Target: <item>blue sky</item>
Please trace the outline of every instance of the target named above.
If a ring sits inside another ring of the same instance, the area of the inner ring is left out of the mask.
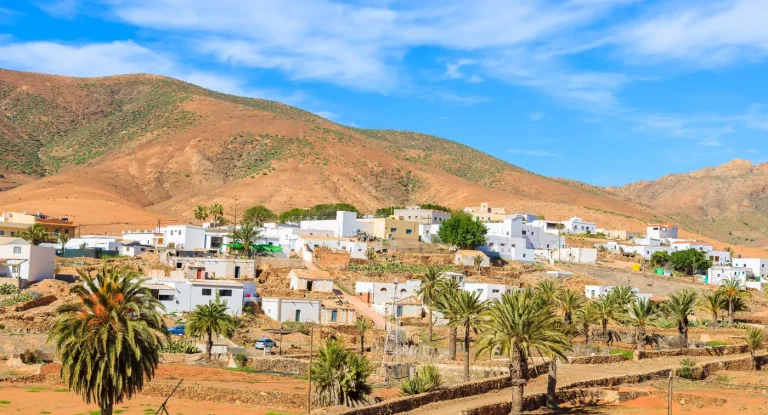
[[[171,76],[222,92],[277,100],[309,110],[339,123],[361,127],[414,130],[458,141],[535,172],[600,185],[616,185],[719,164],[738,157],[760,163],[768,158],[768,0],[667,1],[615,0],[473,0],[378,0],[364,1],[306,0],[18,0],[0,2],[0,67],[73,76],[97,76],[142,72]]]

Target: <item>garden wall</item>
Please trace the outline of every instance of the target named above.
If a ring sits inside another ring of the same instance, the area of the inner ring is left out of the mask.
[[[639,360],[652,358],[678,356],[719,356],[748,353],[748,349],[746,345],[727,345],[708,348],[693,348],[675,349],[651,351],[635,351],[633,355],[635,360]]]
[[[578,390],[563,390],[556,393],[558,402],[574,402],[578,404],[586,402],[594,403],[599,401],[608,402],[622,402],[642,396],[648,395],[648,392],[642,391],[617,391],[601,389],[580,389]],[[511,410],[511,401],[490,405],[486,405],[470,408],[462,411],[461,415],[508,415]],[[524,411],[533,411],[546,405],[546,393],[525,396],[523,400],[523,407]]]
[[[196,385],[192,384],[188,385],[182,384],[172,396],[176,398],[219,403],[246,404],[255,406],[293,408],[303,408],[306,404],[306,393],[279,392],[262,390],[236,389]],[[152,382],[144,386],[141,394],[150,396],[167,397],[177,385],[170,383],[158,383]]]
[[[256,358],[249,358],[247,365],[248,367],[258,371],[282,373],[301,375],[308,374],[309,361],[292,358],[270,357],[258,357]]]
[[[606,355],[588,356],[584,356],[569,358],[568,363],[571,364],[601,364],[618,363],[626,360],[623,355],[618,354],[616,355]]]
[[[162,353],[160,359],[160,363],[184,363],[189,364],[198,362],[204,359],[205,355],[204,353],[185,354],[186,353]]]

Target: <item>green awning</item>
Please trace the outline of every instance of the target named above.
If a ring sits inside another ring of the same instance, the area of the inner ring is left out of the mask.
[[[282,247],[274,245],[252,244],[251,247],[254,250],[259,251],[278,252],[282,252]],[[238,242],[224,244],[231,248],[239,250],[244,248],[244,245]]]

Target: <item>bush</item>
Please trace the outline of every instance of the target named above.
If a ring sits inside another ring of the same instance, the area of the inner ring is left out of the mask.
[[[290,321],[288,321],[283,323],[283,326],[288,329],[295,330],[305,335],[309,335],[311,324],[312,323]]]
[[[8,295],[17,294],[19,291],[17,287],[13,284],[0,284],[0,295]]]
[[[27,349],[20,356],[20,358],[24,364],[35,364],[43,362],[42,352],[39,350],[31,350]]]
[[[400,388],[401,394],[406,395],[414,395],[428,392],[440,388],[442,385],[442,380],[438,369],[433,364],[427,364],[418,369],[415,376],[405,380],[401,383]]]
[[[692,380],[693,376],[693,370],[696,364],[695,362],[687,358],[682,360],[681,365],[680,377],[687,379]]]
[[[706,343],[708,347],[714,347],[723,346],[727,345],[727,342],[719,341],[710,341]]]
[[[188,343],[183,340],[174,340],[170,342],[163,344],[162,352],[167,353],[177,353],[194,354],[199,352],[197,346]]]
[[[243,368],[247,367],[248,357],[245,353],[240,352],[240,353],[235,354],[234,359],[239,368]]]
[[[628,360],[632,360],[633,358],[633,351],[629,350],[621,349],[611,349],[609,354],[612,355],[620,355],[624,357],[624,359]]]
[[[7,306],[14,305],[20,303],[25,303],[42,297],[42,294],[40,292],[32,290],[29,290],[16,294],[4,300],[2,304]]]
[[[254,301],[247,301],[243,306],[243,312],[244,314],[252,316],[257,314],[258,306],[258,304]]]

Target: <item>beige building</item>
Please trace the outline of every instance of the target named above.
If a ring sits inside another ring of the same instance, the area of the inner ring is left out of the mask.
[[[372,235],[380,239],[401,240],[409,240],[418,241],[419,237],[419,223],[415,221],[402,220],[391,218],[373,218],[371,219],[358,219],[359,222],[363,222],[370,223]]]
[[[329,272],[321,270],[297,269],[293,269],[289,272],[290,282],[290,288],[295,291],[322,292],[332,292],[333,290],[334,279]]]
[[[451,217],[450,213],[432,209],[425,209],[418,206],[407,206],[402,209],[394,209],[392,217],[396,219],[402,220],[415,221],[421,224],[427,225],[432,224],[439,224],[447,220]]]
[[[644,233],[640,232],[631,231],[625,230],[610,230],[606,229],[601,232],[605,233],[606,237],[610,239],[625,240],[640,238],[644,238]],[[602,230],[598,230],[598,234],[599,232]]]
[[[334,324],[351,325],[355,324],[357,317],[355,309],[351,305],[340,299],[329,299],[322,301],[322,305],[320,319],[320,324]]]
[[[394,313],[396,317],[413,318],[421,318],[423,315],[423,308],[421,300],[415,295],[400,299],[396,302],[388,301],[386,305],[387,310]]]
[[[480,256],[482,258],[481,267],[490,267],[490,258],[486,254],[481,251],[475,250],[460,250],[456,252],[454,259],[454,263],[457,265],[473,267],[475,266],[475,261],[476,257]]]
[[[35,223],[42,225],[48,232],[52,240],[56,238],[61,234],[65,234],[71,238],[75,238],[76,229],[76,225],[65,218],[50,218],[42,214],[34,215],[30,215],[23,212],[3,212],[0,216],[0,236],[6,236],[10,237],[17,236],[26,230]]]
[[[484,202],[479,205],[481,206],[471,207],[465,207],[463,210],[471,215],[475,221],[486,222],[499,222],[504,220],[507,216],[507,214],[504,208],[489,207],[488,202]]]

